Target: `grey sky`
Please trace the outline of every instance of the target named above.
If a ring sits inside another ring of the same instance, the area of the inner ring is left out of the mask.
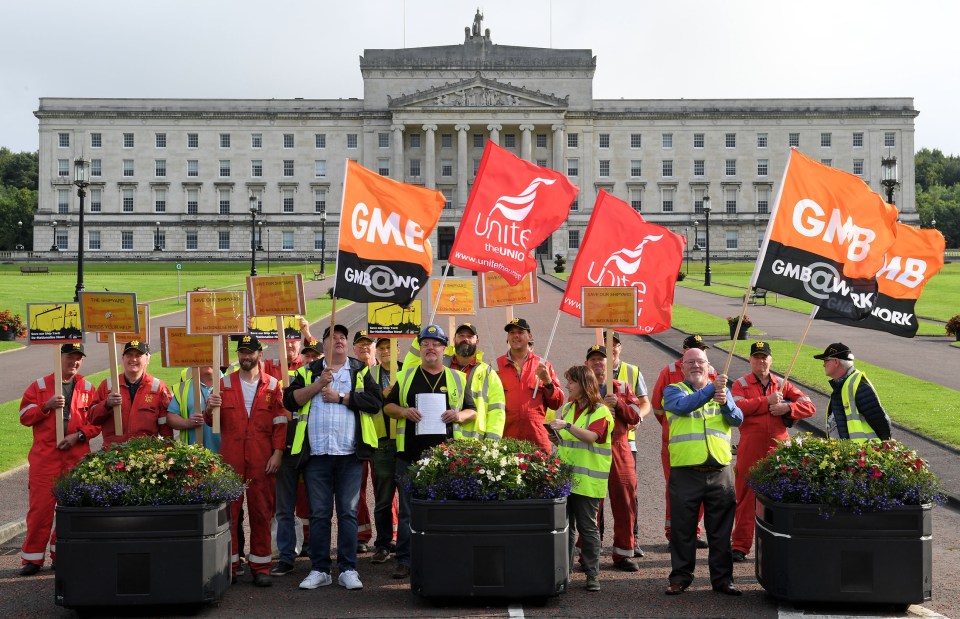
[[[920,114],[916,121],[916,147],[938,148],[949,154],[960,154],[960,128],[955,111],[958,98],[956,24],[960,23],[960,3],[950,0],[806,0],[798,3],[773,0],[706,1],[594,0],[405,0],[273,0],[269,2],[246,0],[92,0],[82,3],[59,0],[34,0],[5,3],[0,51],[0,143],[16,151],[37,149],[37,123],[32,114],[40,97],[342,98],[363,96],[358,60],[364,49],[460,44],[479,4],[494,43],[536,47],[590,48],[597,57],[594,98],[672,99],[676,98],[913,97]]]

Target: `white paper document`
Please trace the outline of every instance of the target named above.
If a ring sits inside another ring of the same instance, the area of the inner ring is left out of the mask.
[[[416,433],[419,435],[429,435],[446,434],[446,425],[441,419],[442,414],[446,411],[446,395],[434,393],[422,393],[416,395],[416,409],[421,413],[421,419],[417,424]]]

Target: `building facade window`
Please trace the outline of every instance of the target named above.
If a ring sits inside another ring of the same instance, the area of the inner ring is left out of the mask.
[[[321,178],[325,178],[327,175],[327,164],[326,160],[315,160],[315,177]]]
[[[283,177],[294,177],[294,160],[283,160]]]
[[[661,190],[661,208],[662,212],[674,212],[674,201],[675,189],[671,187],[663,187]]]
[[[199,189],[192,188],[187,190],[187,213],[193,215],[198,214],[199,210],[198,206],[199,204]]]
[[[379,175],[386,177],[390,176],[390,160],[387,158],[379,158],[377,161],[377,171]]]
[[[575,158],[568,158],[567,161],[567,176],[574,177],[579,176],[579,159]]]
[[[59,132],[58,135],[58,146],[61,148],[70,148],[70,134],[66,132]]]
[[[598,144],[599,148],[603,148],[606,149],[610,148],[610,133],[601,133],[598,137]]]
[[[766,187],[758,187],[756,190],[756,205],[758,214],[769,214],[769,207],[770,189]]]
[[[852,146],[855,148],[864,148],[864,132],[860,131],[858,132],[853,132],[852,137]]]
[[[452,133],[444,133],[440,135],[441,148],[452,148]]]
[[[452,171],[453,167],[452,160],[448,159],[442,159],[440,163],[440,171],[442,177],[452,177]]]
[[[800,147],[800,133],[789,133],[788,140],[788,146],[798,148]]]
[[[91,148],[102,148],[102,133],[95,132],[90,134],[90,144]]]
[[[830,148],[832,145],[832,133],[828,132],[821,132],[820,137],[820,146],[823,148]]]
[[[199,133],[187,133],[187,148],[194,149],[199,147]]]
[[[256,149],[261,149],[263,146],[263,138],[262,133],[251,133],[251,148]]]
[[[484,144],[484,136],[481,134],[473,134],[472,137],[473,148],[482,148]]]
[[[58,228],[55,238],[54,243],[58,249],[63,250],[69,250],[69,235],[67,230],[59,230]]]
[[[95,213],[102,212],[102,200],[103,190],[99,188],[92,188],[90,191],[90,211]]]
[[[864,159],[853,159],[853,174],[860,176],[863,176],[864,172]]]
[[[578,212],[579,210],[579,193],[578,196],[574,198],[570,208],[571,212]]]
[[[88,249],[93,250],[101,250],[101,235],[100,231],[88,231]]]
[[[102,177],[102,160],[98,158],[96,159],[92,159],[91,162],[90,173],[91,177]]]
[[[598,164],[599,173],[600,178],[608,178],[610,175],[610,160],[599,160],[599,166]]]
[[[516,148],[516,135],[512,133],[504,134],[503,139],[504,137],[504,145],[503,143],[504,148]]]
[[[67,189],[57,189],[57,214],[68,214],[70,211],[70,197],[71,191]]]
[[[642,176],[642,160],[630,160],[630,176],[633,178],[637,178]]]
[[[354,133],[346,134],[346,144],[348,149],[358,149],[358,135]]]
[[[444,209],[448,209],[448,210],[453,208],[453,190],[446,188],[440,190],[445,200]]]
[[[165,159],[159,159],[155,161],[155,176],[161,178],[166,177],[167,173],[167,167]]]
[[[736,148],[737,142],[737,138],[736,133],[725,133],[725,148]]]
[[[199,177],[199,160],[187,160],[187,177]]]
[[[133,133],[123,133],[123,148],[130,149],[135,147],[135,141]]]
[[[166,213],[167,197],[167,190],[164,188],[156,188],[154,192],[154,209],[156,213]]]
[[[134,159],[124,159],[122,163],[122,173],[124,177],[133,177],[135,172],[134,163]]]
[[[409,159],[409,176],[415,178],[419,178],[421,175],[421,159]]]
[[[231,134],[227,133],[219,133],[219,144],[220,148],[231,148]]]
[[[568,247],[571,249],[579,249],[580,245],[580,230],[568,230]]]
[[[640,212],[642,211],[642,188],[633,187],[629,189],[629,202],[631,206],[635,211]]]
[[[546,158],[541,159],[537,158],[536,161],[536,165],[542,167],[547,167],[548,163]],[[480,160],[475,160],[476,165],[475,167],[474,174],[475,176],[478,170]]]
[[[390,148],[390,134],[387,132],[378,132],[378,148]]]
[[[263,177],[263,161],[258,159],[259,160],[251,160],[251,177]]]
[[[165,149],[167,146],[167,137],[166,133],[159,132],[155,134],[155,147],[158,149]]]
[[[294,231],[282,231],[282,249],[285,251],[290,251],[294,250]]]
[[[128,213],[134,211],[134,197],[135,193],[133,188],[123,188],[121,192],[122,208],[122,212]]]
[[[567,133],[567,148],[578,148],[579,144],[579,133]]]
[[[57,176],[61,178],[65,178],[70,176],[70,163],[69,159],[62,158],[57,160],[58,165],[58,169]]]
[[[155,233],[155,242],[158,247],[162,250],[166,249],[165,237],[166,235],[165,230],[160,230]]]
[[[726,250],[737,250],[739,247],[739,234],[737,230],[726,230]]]
[[[697,149],[701,149],[705,147],[705,133],[693,133],[693,148]]]
[[[295,209],[295,201],[294,190],[290,188],[286,188],[282,190],[282,213],[294,213]]]
[[[198,233],[195,231],[187,231],[185,237],[185,249],[189,251],[193,251],[197,250],[198,246]]]
[[[126,251],[130,251],[134,249],[134,236],[132,231],[121,231],[121,249]]]
[[[765,149],[768,148],[768,133],[757,133],[757,148]]]
[[[230,232],[222,230],[218,232],[218,249],[222,251],[230,250]]]
[[[701,177],[705,176],[705,160],[701,159],[693,160],[693,173],[694,177]]]
[[[285,133],[287,134],[283,134],[283,148],[287,149],[291,149],[295,147],[295,139],[294,134],[290,133]]]
[[[409,148],[421,148],[421,133],[411,133],[408,138],[409,144]]]
[[[479,170],[481,159],[479,158],[474,158],[472,161],[472,176],[475,177]],[[536,165],[543,167],[547,166],[545,160],[541,160],[536,160]],[[540,161],[544,161],[541,165]]]
[[[638,133],[632,133],[630,136],[630,148],[634,149],[638,149],[642,148],[642,134]]]
[[[324,251],[325,247],[324,237],[322,232],[314,232],[314,250],[319,251]]]
[[[891,148],[896,147],[896,132],[884,132],[884,147],[888,147]]]
[[[725,159],[725,176],[735,176],[737,173],[737,159]]]
[[[724,192],[724,196],[725,212],[729,214],[736,214],[738,206],[738,197],[737,199],[738,192],[736,188],[727,188]]]
[[[219,176],[222,178],[227,178],[231,176],[231,160],[219,160]]]
[[[314,201],[315,213],[326,213],[327,197],[328,192],[326,188],[314,188]]]
[[[768,159],[757,159],[757,176],[768,176],[769,172],[769,163]]]
[[[831,166],[832,168],[832,159],[830,158],[823,158],[819,160],[821,164],[827,166]]]
[[[326,149],[326,133],[316,133],[315,136],[315,149]]]
[[[547,148],[547,134],[536,134],[535,143],[537,148]]]
[[[662,160],[662,166],[661,175],[665,178],[669,178],[673,177],[673,160]]]
[[[661,137],[662,137],[662,149],[673,149],[673,133],[663,133]]]
[[[219,214],[226,215],[230,213],[231,203],[231,197],[230,190],[225,188],[218,189],[218,196]]]

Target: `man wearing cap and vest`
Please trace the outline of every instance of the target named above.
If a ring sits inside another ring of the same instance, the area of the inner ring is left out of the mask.
[[[189,421],[195,414],[193,403],[193,379],[190,378],[179,383],[172,391],[173,397],[168,408],[169,413],[177,414]],[[207,400],[212,391],[214,378],[214,370],[212,366],[200,367],[200,386],[201,396],[200,419]],[[203,436],[203,447],[215,453],[220,453],[221,434],[214,434],[210,426],[204,424],[202,426]],[[196,444],[195,433],[189,430],[180,431],[180,440],[187,444]],[[219,372],[220,376],[216,380],[223,376]]]
[[[418,339],[421,355],[421,364],[406,368],[398,375],[397,382],[385,400],[384,411],[390,418],[397,419],[397,479],[406,475],[410,466],[419,459],[424,451],[460,433],[455,428],[471,421],[476,417],[475,405],[464,373],[443,366],[443,355],[449,339],[438,325],[428,325],[420,332]],[[400,505],[397,538],[397,565],[392,578],[407,578],[410,574],[410,493],[400,486]],[[445,433],[422,433],[418,431],[423,417],[418,405],[419,395],[426,395],[432,408],[443,408],[438,419],[446,425]]]
[[[647,387],[643,376],[638,366],[621,361],[622,345],[619,333],[612,331],[613,347],[610,353],[610,363],[614,378],[629,385],[640,403],[639,420],[637,424],[629,430],[627,437],[628,444],[631,451],[635,470],[638,462],[635,433],[643,419],[651,412],[652,408],[647,393]],[[639,544],[639,528],[637,494],[635,490],[635,504],[634,509],[633,532],[635,541],[634,556],[643,557],[644,553]],[[602,536],[604,526],[602,515],[599,515],[598,520]],[[606,342],[607,333],[603,332],[603,337]]]
[[[284,394],[284,402],[288,410],[299,410],[297,430],[291,452],[294,456],[308,449],[310,455],[304,468],[304,477],[311,506],[309,552],[312,569],[299,586],[303,590],[332,584],[330,548],[333,510],[337,512],[338,534],[337,547],[338,583],[351,591],[363,587],[356,569],[357,533],[357,511],[363,460],[370,459],[378,443],[372,415],[382,407],[382,390],[360,361],[348,356],[348,330],[342,325],[336,324],[326,329],[322,338],[327,356],[299,369]]]
[[[827,436],[834,438],[848,439],[859,442],[875,439],[885,440],[891,438],[891,423],[879,399],[873,386],[864,373],[854,367],[854,356],[851,350],[841,342],[828,345],[823,354],[813,356],[823,362],[824,370],[832,389],[827,414]]]
[[[505,389],[506,415],[503,436],[530,441],[549,453],[553,450],[545,425],[547,409],[559,409],[565,398],[552,365],[548,361],[542,360],[530,349],[529,342],[533,339],[530,325],[524,318],[515,318],[503,327],[508,334],[507,341],[509,348],[506,354],[497,359],[497,372]]]
[[[233,467],[247,484],[246,495],[249,517],[250,539],[250,551],[247,555],[247,562],[253,575],[253,585],[260,587],[272,586],[270,573],[272,559],[271,536],[271,525],[275,504],[275,475],[280,466],[286,434],[287,418],[282,399],[282,385],[276,378],[262,372],[262,346],[256,336],[244,335],[237,343],[239,370],[221,378],[221,395],[209,395],[204,413],[207,423],[212,423],[212,408],[220,407],[221,429],[222,435],[221,454],[225,462]],[[233,551],[232,572],[235,583],[239,566],[238,518],[244,500],[242,496],[232,502],[232,543]]]
[[[27,530],[21,551],[21,576],[35,575],[43,565],[46,549],[49,541],[52,565],[56,563],[56,530],[51,531],[54,521],[56,503],[52,492],[55,479],[73,468],[90,450],[88,441],[100,434],[100,428],[88,422],[88,412],[95,395],[94,386],[79,373],[85,354],[82,343],[62,344],[60,353],[62,396],[56,395],[53,373],[37,379],[28,386],[21,400],[19,420],[22,425],[32,428],[33,443],[28,456],[29,468],[28,484],[29,504],[26,520]],[[57,412],[63,408],[64,440],[57,442]]]
[[[167,409],[173,396],[163,381],[148,374],[146,369],[150,361],[150,347],[145,341],[133,340],[124,345],[122,356],[122,374],[120,378],[120,388],[113,387],[111,378],[106,378],[98,387],[90,413],[90,422],[102,428],[104,449],[117,442],[123,442],[132,438],[155,435],[172,438],[174,429],[182,430],[200,427],[203,418],[185,419],[178,414],[168,413]],[[114,408],[117,404],[121,407],[122,435],[116,433],[114,421]]]
[[[358,500],[357,523],[358,521],[357,554],[368,553],[369,545],[373,535],[373,524],[367,500],[372,459],[362,461],[362,472]],[[366,330],[358,330],[353,337],[354,356],[366,366],[366,372],[377,365],[377,361],[374,351],[374,341],[368,334]]]
[[[661,442],[661,460],[665,485],[665,513],[664,530],[667,541],[671,540],[671,510],[669,496],[670,458],[668,449],[669,441],[669,430],[663,405],[663,394],[667,386],[683,380],[682,359],[666,366],[662,369],[655,384],[652,394],[652,405],[654,414],[662,429]],[[700,335],[694,334],[686,337],[682,343],[682,352],[695,348],[702,350],[707,350],[707,346]],[[702,525],[703,511],[701,506],[698,522],[697,533],[697,548],[706,548],[708,543],[702,537]],[[708,369],[708,377],[711,381],[717,376],[711,365]]]
[[[396,548],[395,542],[398,519],[398,510],[396,470],[396,452],[397,420],[389,417],[381,410],[373,417],[378,439],[378,446],[372,457],[375,502],[374,509],[374,520],[376,531],[375,552],[370,562],[376,564],[385,563]],[[391,343],[389,338],[377,338],[375,350],[378,363],[368,369],[383,391],[384,399],[389,395],[391,388],[389,364],[391,360]],[[391,361],[396,365],[396,358]]]
[[[587,350],[585,364],[595,375],[606,407],[613,415],[613,429],[611,435],[612,460],[608,480],[608,491],[614,524],[612,561],[617,568],[629,572],[636,572],[640,568],[633,559],[636,542],[634,537],[633,526],[636,514],[636,465],[628,443],[628,434],[640,421],[641,403],[629,384],[616,379],[612,381],[614,393],[608,393],[606,388],[607,350],[605,346],[595,345]],[[603,499],[601,498],[598,513],[598,522],[603,510]]]
[[[503,436],[505,420],[505,396],[503,386],[498,373],[487,363],[483,361],[483,352],[478,350],[479,336],[475,326],[471,323],[463,323],[457,327],[454,336],[454,355],[444,364],[465,374],[476,407],[477,415],[475,421],[461,424],[459,430],[464,437],[498,440]]]
[[[297,556],[294,515],[302,521],[303,543],[299,556],[307,556],[310,536],[310,513],[309,500],[302,474],[302,466],[305,462],[305,458],[301,458],[302,453],[294,456],[291,452],[296,437],[297,423],[300,410],[292,412],[288,419],[287,436],[280,468],[276,475],[276,542],[278,553],[278,560],[269,573],[273,576],[282,576],[294,571],[294,563]],[[300,349],[303,365],[307,365],[322,357],[322,344],[314,338],[306,336]],[[288,370],[292,381],[299,369]]]
[[[741,426],[743,416],[726,387],[727,377],[721,374],[711,383],[708,376],[709,362],[704,351],[696,347],[686,350],[682,359],[683,381],[668,386],[664,391],[663,402],[669,428],[669,450],[671,465],[669,488],[672,522],[670,550],[672,568],[666,595],[680,595],[693,582],[696,559],[698,513],[702,504],[709,548],[708,562],[712,587],[715,592],[737,596],[743,593],[733,584],[733,563],[731,553],[731,535],[736,505],[733,473],[729,465],[732,459],[732,427]]]
[[[750,350],[751,372],[734,382],[731,391],[734,401],[744,414],[744,420],[739,429],[740,435],[736,460],[736,509],[735,524],[732,536],[732,557],[734,562],[743,562],[749,553],[754,540],[756,507],[754,491],[747,484],[750,468],[780,441],[789,440],[788,428],[793,426],[795,421],[815,415],[816,407],[806,395],[790,382],[781,384],[779,378],[770,372],[773,361],[769,343],[762,341],[752,343]]]

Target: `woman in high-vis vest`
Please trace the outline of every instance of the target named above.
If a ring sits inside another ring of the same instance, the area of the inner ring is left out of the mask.
[[[568,368],[564,375],[567,381],[568,402],[560,408],[555,419],[548,425],[559,434],[558,458],[574,467],[572,494],[568,498],[567,506],[570,561],[573,562],[577,532],[581,539],[581,551],[586,572],[586,590],[599,591],[599,559],[601,543],[597,521],[597,516],[600,500],[607,492],[608,477],[612,461],[611,437],[613,426],[613,417],[603,402],[597,380],[592,370],[581,365]]]

